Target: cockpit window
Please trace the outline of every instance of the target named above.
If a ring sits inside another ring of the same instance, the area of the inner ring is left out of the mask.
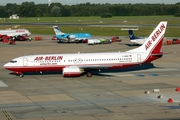
[[[16,63],[18,61],[13,60],[9,62],[13,63]]]

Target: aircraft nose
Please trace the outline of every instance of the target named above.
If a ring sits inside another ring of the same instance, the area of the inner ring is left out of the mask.
[[[9,64],[8,63],[4,64],[3,68],[4,67],[5,68],[9,67]]]
[[[8,67],[7,66],[7,63],[3,65],[4,68]]]

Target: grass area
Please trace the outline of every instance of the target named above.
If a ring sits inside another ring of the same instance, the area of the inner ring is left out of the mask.
[[[124,16],[120,17],[107,18],[95,17],[51,17],[33,18],[35,17],[29,18],[22,18],[19,20],[12,20],[6,19],[5,23],[4,19],[0,19],[0,24],[7,23],[12,23],[15,25],[17,25],[21,23],[56,23],[61,24],[65,23],[76,24],[105,24],[107,25],[112,24],[131,25],[135,25],[140,26],[138,31],[135,31],[135,35],[140,36],[148,36],[160,21],[168,21],[168,27],[165,36],[170,37],[180,37],[179,30],[180,32],[180,17],[168,16]],[[68,33],[85,32],[91,33],[94,36],[128,36],[127,31],[122,31],[120,27],[100,27],[74,26],[61,26],[61,30],[64,32]],[[25,28],[29,30],[32,34],[54,34],[54,32],[52,28],[52,26],[46,26],[48,25],[42,26],[31,26],[27,25],[29,26],[21,26],[18,28]],[[4,29],[12,26],[0,26],[0,29]],[[145,26],[142,25],[147,25]]]
[[[156,24],[157,22],[165,20],[171,23],[178,24],[180,19],[180,18],[172,16],[121,16],[117,17],[117,16],[110,18],[102,18],[98,16],[99,17],[41,17],[37,18],[37,17],[26,18],[22,18],[18,20],[11,20],[7,18],[4,21],[3,17],[1,20],[0,18],[0,23],[6,22],[13,23],[33,23],[38,22],[55,23],[65,23],[88,24],[99,24],[100,20],[101,22],[102,20],[103,24],[124,24],[124,21],[127,21],[129,25],[130,24]]]

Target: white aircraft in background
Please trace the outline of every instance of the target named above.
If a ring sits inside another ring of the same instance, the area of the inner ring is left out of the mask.
[[[32,34],[28,31],[30,30],[24,29],[16,29],[10,30],[12,29],[8,30],[0,30],[0,34],[1,38],[3,36],[10,36],[14,37],[19,36],[29,36]]]
[[[38,72],[42,73],[45,71],[62,71],[63,76],[65,77],[72,76],[70,77],[79,76],[82,74],[86,73],[88,77],[91,77],[92,75],[90,71],[95,69],[96,70],[104,69],[117,68],[122,68],[139,65],[144,63],[148,63],[152,62],[152,61],[162,57],[163,53],[161,51],[162,44],[167,25],[167,21],[163,21],[158,24],[158,25],[143,44],[143,45],[131,50],[124,52],[114,52],[108,53],[110,52],[98,53],[87,53],[65,54],[47,54],[31,55],[18,57],[13,59],[9,62],[4,65],[4,68],[14,72],[14,74],[17,74],[21,76],[19,77],[23,77],[23,73],[28,72]]]
[[[138,45],[142,45],[147,39],[147,38],[138,37],[134,35],[133,30],[129,29],[131,30],[128,30],[129,36],[131,42]]]

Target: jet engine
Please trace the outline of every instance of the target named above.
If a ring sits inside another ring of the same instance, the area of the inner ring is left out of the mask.
[[[72,39],[76,38],[76,36],[74,35],[70,35],[68,36],[67,37],[67,38]]]
[[[78,67],[74,66],[70,67],[63,68],[63,71],[62,72],[64,77],[78,77],[82,74],[80,73],[83,73],[83,71],[81,71]]]

